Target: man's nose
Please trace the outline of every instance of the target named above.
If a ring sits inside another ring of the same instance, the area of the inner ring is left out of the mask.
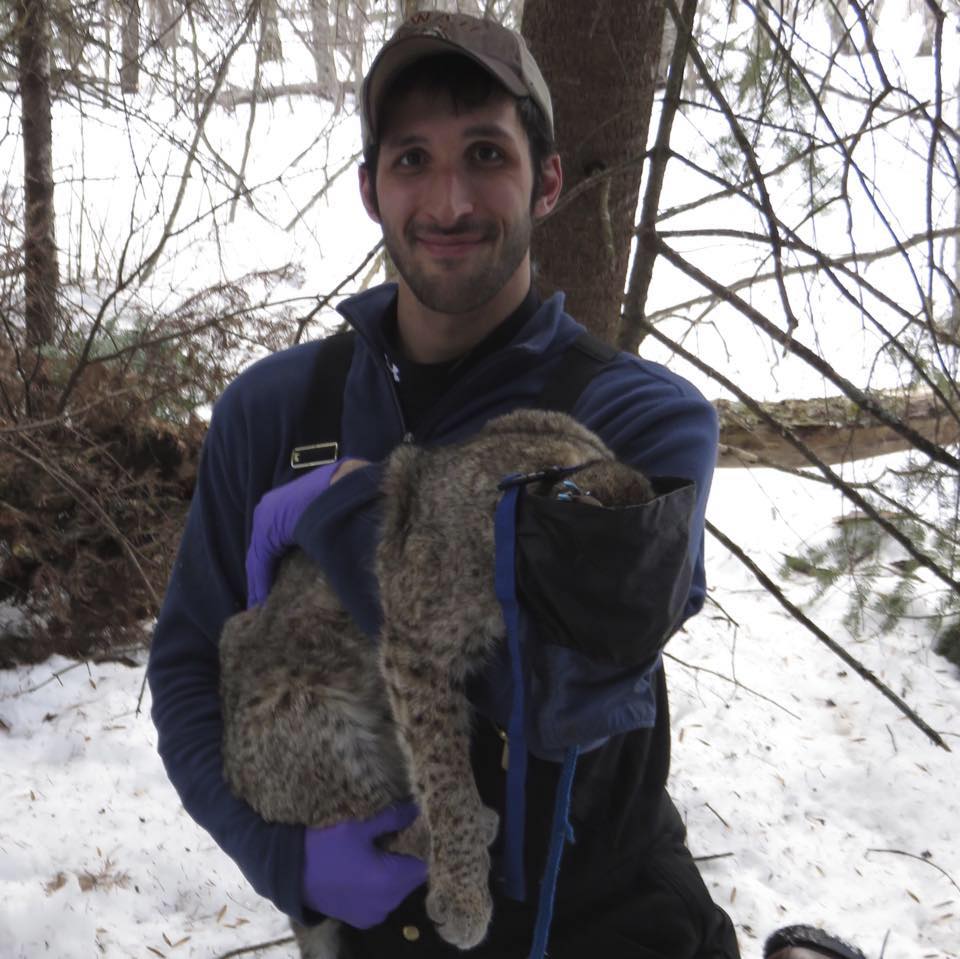
[[[467,179],[459,170],[439,171],[430,186],[428,200],[429,214],[439,227],[451,227],[463,218],[473,213],[474,209],[473,195]]]

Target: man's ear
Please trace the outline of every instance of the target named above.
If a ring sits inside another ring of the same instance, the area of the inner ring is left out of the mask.
[[[559,154],[554,153],[544,161],[541,174],[540,193],[533,205],[533,215],[535,219],[543,218],[553,210],[559,198],[562,189],[563,181],[562,167]]]
[[[374,180],[366,163],[361,163],[358,169],[360,193],[364,207],[368,215],[375,223],[379,224],[380,220],[374,182]]]

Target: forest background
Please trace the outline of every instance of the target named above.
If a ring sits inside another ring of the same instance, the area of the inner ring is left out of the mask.
[[[960,305],[960,194],[957,169],[960,84],[955,1],[547,0],[427,3],[344,0],[75,3],[3,0],[0,75],[6,95],[0,159],[6,174],[0,210],[0,665],[11,667],[60,655],[137,664],[177,545],[210,404],[236,372],[262,353],[337,328],[336,302],[389,274],[375,230],[356,203],[356,90],[373,53],[406,14],[437,6],[495,17],[523,30],[553,91],[567,188],[560,210],[534,235],[538,286],[566,290],[569,310],[599,335],[688,375],[717,404],[722,424],[720,467],[735,473],[741,494],[711,516],[710,541],[799,623],[931,742],[946,746],[949,730],[924,718],[926,702],[906,702],[861,647],[908,624],[922,657],[955,677],[960,658],[960,583],[957,570]],[[790,522],[779,492],[787,478],[806,504],[805,528],[771,556],[765,527]],[[713,591],[710,610],[736,633],[732,599]]]

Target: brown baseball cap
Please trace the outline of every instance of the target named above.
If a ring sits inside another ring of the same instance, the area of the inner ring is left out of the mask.
[[[391,81],[403,68],[420,59],[442,53],[459,53],[475,61],[516,97],[530,97],[543,112],[553,136],[553,114],[550,93],[540,70],[520,35],[496,22],[467,15],[432,11],[416,13],[401,25],[375,58],[364,79],[361,90],[361,125],[364,150],[378,141],[377,123],[381,105],[390,88]]]

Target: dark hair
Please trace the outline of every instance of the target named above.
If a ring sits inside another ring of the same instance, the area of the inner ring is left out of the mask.
[[[505,95],[514,99],[520,124],[527,138],[533,173],[532,205],[541,193],[543,164],[557,150],[547,119],[538,105],[529,97],[515,97],[488,72],[471,59],[459,53],[433,55],[419,60],[401,70],[391,81],[389,91],[383,99],[378,115],[374,119],[378,139],[364,151],[363,163],[370,178],[372,200],[376,209],[376,175],[380,141],[389,125],[390,110],[403,98],[414,91],[435,94],[446,93],[451,97],[455,112],[474,110],[496,96]]]

